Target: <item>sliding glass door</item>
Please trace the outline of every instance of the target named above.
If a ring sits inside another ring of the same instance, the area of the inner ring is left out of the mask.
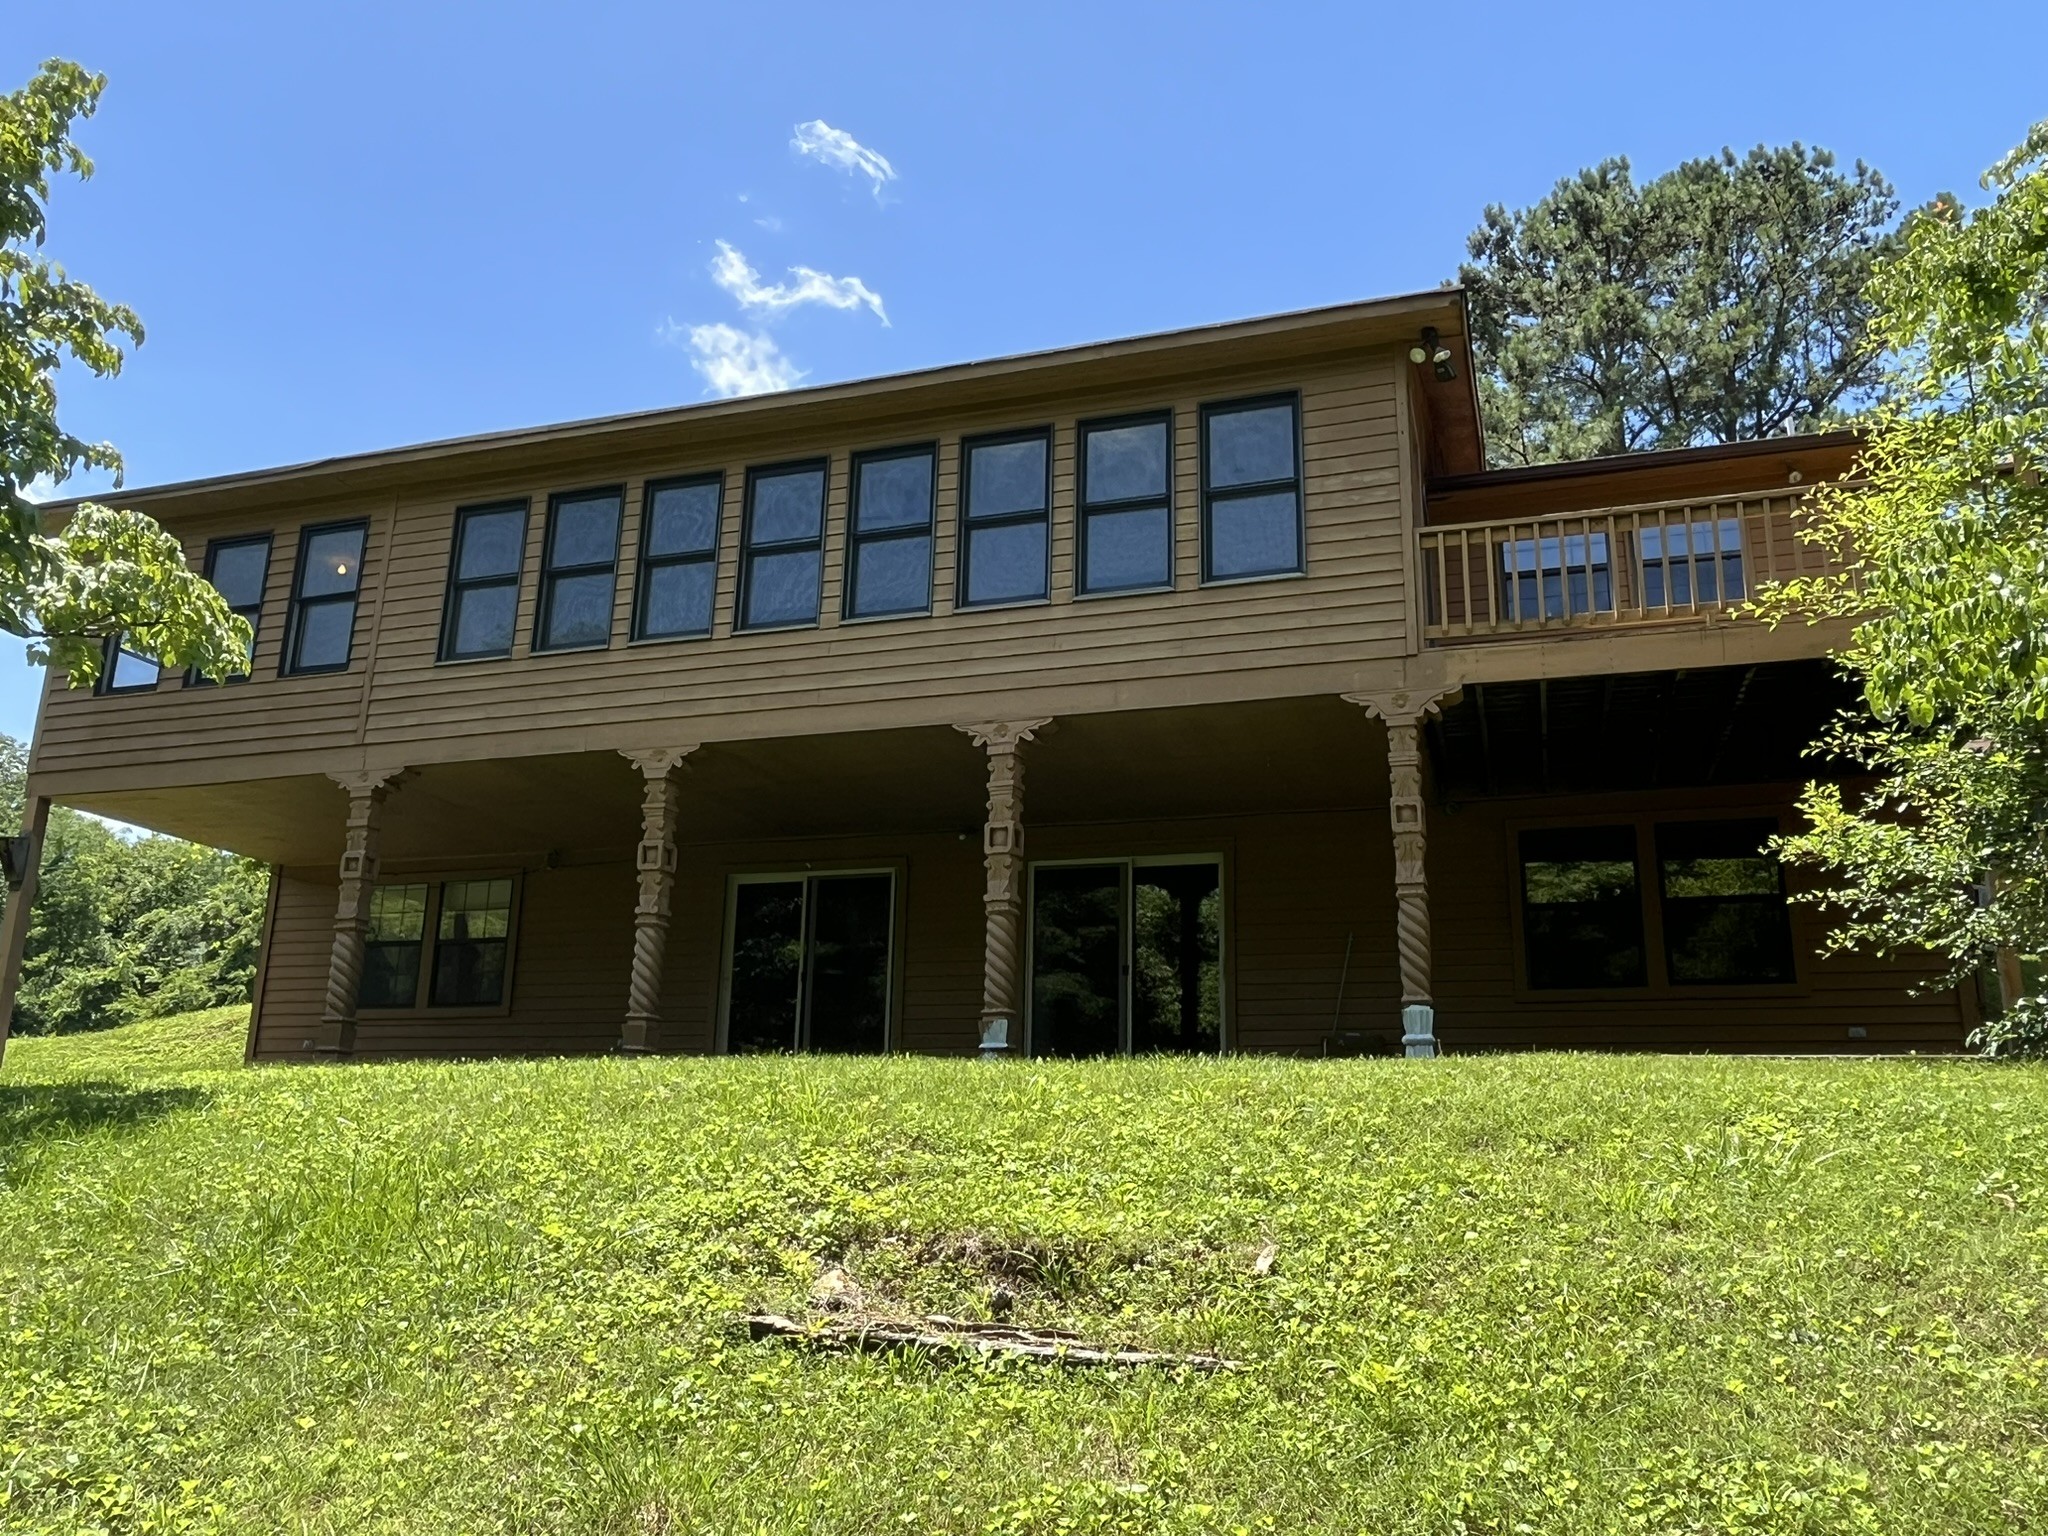
[[[1222,889],[1220,860],[1210,857],[1034,865],[1031,907],[1030,1045],[1036,1055],[1064,1057],[1160,1052],[1215,1052],[1222,1047]]]
[[[725,1048],[734,1053],[812,1051],[832,1053],[880,1052],[886,1048],[890,1002],[894,877],[886,871],[821,875],[741,876],[733,882],[726,956]]]

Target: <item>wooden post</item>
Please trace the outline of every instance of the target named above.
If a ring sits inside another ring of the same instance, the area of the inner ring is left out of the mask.
[[[1049,717],[1031,720],[957,725],[986,752],[988,763],[988,809],[983,842],[987,882],[985,894],[985,962],[980,1051],[984,1059],[999,1059],[1022,1041],[1013,1035],[1012,1024],[1019,1017],[1023,931],[1023,744],[1053,727]]]
[[[9,1037],[33,909],[38,890],[41,859],[46,838],[51,805],[49,797],[31,795],[24,804],[24,823],[20,835],[22,856],[15,879],[10,879],[4,917],[0,917],[0,1058]]]
[[[339,888],[321,1037],[316,1043],[317,1054],[335,1059],[351,1055],[355,1047],[358,1001],[364,967],[371,901],[379,869],[383,801],[406,775],[405,768],[334,773],[328,776],[349,796],[344,848],[339,865]]]
[[[1426,818],[1423,794],[1420,732],[1423,719],[1457,698],[1457,688],[1438,692],[1400,691],[1383,694],[1347,694],[1342,696],[1386,722],[1390,781],[1390,819],[1395,857],[1396,943],[1402,1002],[1403,1044],[1407,1057],[1428,1059],[1437,1055],[1431,975],[1431,930],[1426,877]]]
[[[645,778],[642,835],[636,854],[639,890],[635,915],[634,946],[629,985],[629,998],[619,1048],[628,1053],[645,1053],[659,1048],[661,984],[677,863],[676,836],[679,772],[687,755],[696,750],[696,743],[670,748],[620,751]]]

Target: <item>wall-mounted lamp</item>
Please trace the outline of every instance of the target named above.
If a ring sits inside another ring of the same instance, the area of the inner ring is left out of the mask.
[[[1436,379],[1445,383],[1457,377],[1451,349],[1441,343],[1439,332],[1434,326],[1422,329],[1420,342],[1409,349],[1409,359],[1416,365],[1431,365]]]

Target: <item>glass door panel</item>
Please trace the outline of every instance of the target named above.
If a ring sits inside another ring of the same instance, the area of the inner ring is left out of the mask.
[[[727,1046],[733,1053],[796,1050],[804,947],[805,887],[802,880],[740,883],[734,889],[734,923],[730,972]]]
[[[1033,882],[1031,993],[1032,1001],[1032,1047],[1036,1055],[1079,1057],[1118,1053],[1123,1047],[1124,865],[1038,867]]]
[[[1221,868],[1213,862],[1134,865],[1132,872],[1132,1019],[1130,1049],[1134,1052],[1215,1052],[1221,1049]]]
[[[808,1049],[823,1052],[880,1052],[885,1046],[888,1009],[892,878],[886,874],[815,877],[810,883],[810,937],[807,987]]]

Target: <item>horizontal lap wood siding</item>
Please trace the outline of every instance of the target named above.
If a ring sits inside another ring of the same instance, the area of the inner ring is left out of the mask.
[[[550,478],[485,479],[376,502],[280,509],[276,517],[180,523],[196,564],[210,535],[269,529],[275,539],[253,680],[225,689],[186,689],[170,678],[150,695],[104,698],[57,690],[46,711],[36,770],[60,789],[66,773],[204,763],[223,782],[304,769],[307,752],[396,764],[574,749],[632,726],[646,737],[714,740],[856,728],[878,704],[934,724],[978,717],[992,693],[1085,691],[1125,708],[1272,691],[1276,671],[1398,658],[1408,649],[1407,563],[1417,489],[1404,465],[1393,362],[1374,360],[1230,377],[1187,394],[1093,395],[1062,410],[1026,407],[891,424],[872,439],[779,442],[772,451],[571,462]],[[1203,403],[1287,389],[1302,393],[1307,576],[1202,588],[1200,577],[1199,412]],[[1076,451],[1078,420],[1170,407],[1174,413],[1173,591],[1092,598],[1076,593]],[[957,611],[959,441],[980,431],[1052,426],[1051,601],[982,611]],[[939,444],[932,614],[849,623],[840,618],[851,453],[917,441]],[[821,455],[831,459],[820,625],[814,628],[734,633],[742,506],[747,465]],[[712,636],[633,644],[630,637],[644,486],[650,479],[715,469],[725,474]],[[609,648],[539,655],[531,653],[548,495],[610,483],[626,487]],[[513,650],[509,659],[443,665],[437,656],[456,507],[511,498],[532,504]],[[300,526],[357,514],[372,518],[353,665],[345,675],[280,679],[278,662]]]

